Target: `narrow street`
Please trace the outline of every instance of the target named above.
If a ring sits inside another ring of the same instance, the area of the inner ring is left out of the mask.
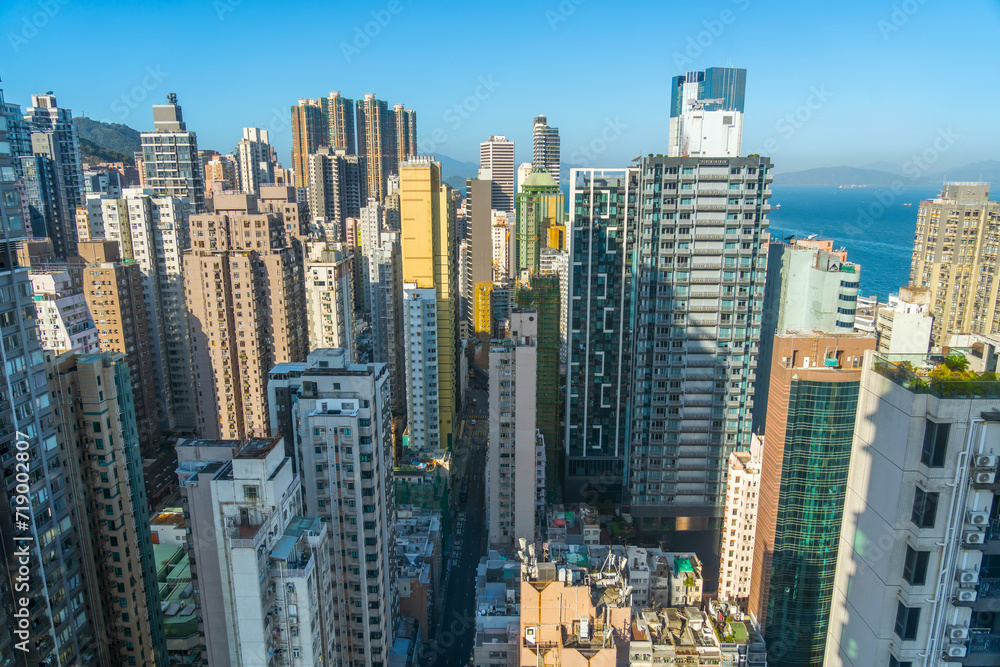
[[[469,387],[464,416],[464,431],[456,449],[456,475],[453,480],[454,518],[449,567],[449,578],[445,588],[443,623],[431,645],[429,664],[439,667],[463,667],[469,664],[475,632],[475,581],[478,564],[485,551],[485,477],[488,434],[488,390],[475,388],[488,382],[485,373],[477,372]],[[468,480],[466,501],[460,498],[463,478]]]

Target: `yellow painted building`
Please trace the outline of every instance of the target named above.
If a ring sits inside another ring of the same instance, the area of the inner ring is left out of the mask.
[[[553,224],[548,227],[547,232],[547,242],[546,247],[565,251],[567,250],[566,239],[566,225],[562,224]]]
[[[458,293],[457,288],[457,258],[453,257],[454,245],[455,210],[452,203],[451,188],[442,182],[440,163],[425,157],[414,157],[399,166],[400,193],[401,245],[403,283],[415,284],[417,288],[435,289],[437,297],[437,340],[439,415],[439,429],[441,442],[451,449],[458,406],[457,388],[456,327]]]
[[[477,282],[474,287],[473,294],[473,326],[474,332],[477,336],[488,338],[492,336],[492,300],[493,282]]]

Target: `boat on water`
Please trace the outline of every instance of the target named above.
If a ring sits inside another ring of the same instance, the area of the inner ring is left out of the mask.
[[[775,204],[773,207],[773,209],[777,210],[781,208],[781,204]]]
[[[911,207],[912,205],[912,203],[903,203],[903,206],[906,207]]]

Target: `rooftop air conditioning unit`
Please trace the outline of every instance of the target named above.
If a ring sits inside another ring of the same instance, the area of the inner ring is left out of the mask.
[[[992,484],[995,482],[997,472],[975,472],[973,475],[973,479],[975,483],[980,484]]]
[[[948,639],[953,640],[965,640],[969,638],[969,629],[965,626],[952,626],[948,628]]]
[[[976,545],[980,544],[984,544],[985,540],[985,536],[983,532],[976,530],[971,530],[965,532],[964,539],[965,544],[972,544]]]
[[[967,514],[967,523],[968,523],[974,526],[986,526],[989,522],[989,513],[984,511],[976,511],[970,510]]]
[[[972,570],[962,570],[958,572],[958,580],[961,585],[974,585],[978,583],[979,577],[978,571]]]
[[[948,657],[965,657],[967,652],[967,647],[963,645],[957,644],[949,644],[946,649],[946,653]]]
[[[973,590],[963,590],[965,589],[957,591],[956,599],[961,602],[976,602],[978,595],[977,591]]]
[[[975,456],[974,464],[976,468],[997,468],[998,459],[997,455],[980,454]]]

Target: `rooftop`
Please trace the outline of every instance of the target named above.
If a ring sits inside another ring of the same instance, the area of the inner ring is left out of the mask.
[[[978,373],[969,369],[969,357],[975,353],[971,348],[948,348],[947,355],[934,353],[917,354],[875,355],[872,364],[872,370],[911,392],[919,394],[929,394],[942,398],[965,399],[992,399],[1000,397],[1000,380],[995,372]]]

